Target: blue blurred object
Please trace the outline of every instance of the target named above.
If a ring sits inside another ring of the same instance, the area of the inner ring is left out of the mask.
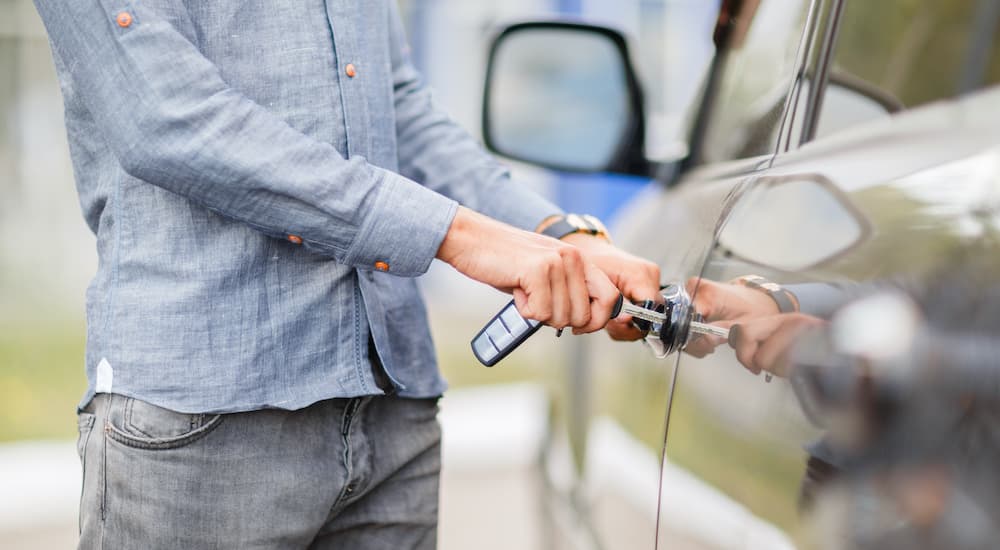
[[[619,208],[629,200],[637,192],[651,181],[647,178],[612,174],[581,174],[559,173],[556,179],[554,201],[567,212],[575,212],[591,214],[606,222],[610,221]],[[583,0],[555,0],[557,12],[564,15],[583,16]]]
[[[559,173],[554,186],[554,201],[566,211],[591,214],[609,223],[620,207],[630,200],[635,194],[654,180],[642,177],[612,174],[581,174]]]
[[[449,72],[456,63],[461,64],[459,57],[463,55],[450,48],[443,50],[439,39],[434,38],[447,30],[447,26],[457,24],[455,20],[442,19],[443,13],[454,13],[445,0],[411,0],[404,4],[404,15],[414,63],[432,86],[445,93],[438,95],[447,109],[462,120],[462,112],[478,106],[469,104],[467,94],[482,94],[481,83],[478,79],[466,80],[464,75],[457,78]],[[609,223],[619,208],[651,181],[646,178],[608,174],[582,174],[553,172],[552,199],[566,211],[592,214]],[[586,18],[591,10],[584,0],[537,0],[536,8],[555,16],[561,15],[573,18]],[[485,9],[483,24],[494,24],[500,21],[485,13],[493,13],[498,10]],[[461,40],[458,29],[452,27],[451,40]],[[602,13],[601,21],[607,21],[606,13]],[[485,61],[486,52],[482,51],[482,60]],[[526,13],[535,13],[526,7]],[[607,6],[595,6],[607,10]],[[473,120],[466,119],[467,126]]]

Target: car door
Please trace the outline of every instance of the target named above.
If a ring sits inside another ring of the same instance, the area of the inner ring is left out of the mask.
[[[868,2],[847,0],[827,3],[818,24],[824,38],[803,74],[805,87],[785,116],[787,133],[777,155],[748,179],[726,205],[703,265],[689,273],[720,283],[750,274],[801,290],[803,309],[825,327],[835,306],[849,303],[854,289],[865,289],[889,280],[931,278],[974,246],[995,255],[995,240],[967,237],[993,234],[973,221],[975,205],[996,202],[997,91],[968,95],[996,82],[1000,63],[995,37],[983,20],[995,24],[997,15],[976,2]],[[839,461],[829,440],[836,430],[813,417],[790,378],[753,374],[725,343],[705,357],[679,356],[670,408],[661,486],[658,540],[660,548],[688,544],[703,548],[854,547],[852,528],[841,515],[817,512],[811,483],[816,469]],[[708,283],[693,289],[696,304],[713,290]],[[688,177],[685,186],[713,185],[695,172]],[[718,134],[717,141],[739,133],[739,128]],[[854,508],[853,522],[862,521]]]
[[[663,282],[682,283],[700,270],[710,252],[718,223],[735,195],[770,165],[780,145],[781,127],[797,105],[790,100],[805,69],[823,5],[816,1],[761,2],[749,25],[739,31],[736,40],[740,47],[718,62],[719,80],[706,93],[715,98],[706,111],[694,116],[693,131],[692,154],[699,158],[675,180],[649,189],[624,210],[613,232],[623,247],[660,264]],[[596,389],[595,408],[599,419],[594,428],[601,435],[623,427],[625,434],[644,444],[652,456],[658,456],[664,441],[665,412],[670,404],[676,355],[660,360],[641,347],[631,348],[608,342],[591,347]],[[651,531],[655,522],[644,524],[635,518],[656,518],[654,490],[625,499],[621,489],[659,483],[654,459],[648,463],[653,472],[624,458],[630,445],[616,438],[596,436],[591,458],[587,463],[590,518],[605,548],[651,547],[656,540]],[[672,548],[701,544],[670,525],[689,520],[672,514],[664,525]],[[671,468],[668,473],[680,473],[679,483],[705,484],[696,476]],[[633,537],[621,538],[622,525],[632,525]],[[670,440],[672,447],[688,448],[678,437]],[[742,132],[752,125],[756,132]]]

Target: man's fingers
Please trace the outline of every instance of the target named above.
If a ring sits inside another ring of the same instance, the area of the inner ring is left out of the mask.
[[[592,314],[590,302],[591,302],[589,289],[587,283],[585,265],[579,250],[574,247],[568,247],[563,254],[563,258],[566,275],[567,289],[569,294],[570,316],[568,325],[577,328],[589,326]]]
[[[535,271],[526,281],[520,289],[515,290],[514,294],[516,307],[523,317],[546,323],[550,321],[553,315],[552,289],[548,269]],[[524,294],[523,305],[518,303],[518,293]]]
[[[652,262],[635,258],[624,273],[620,274],[617,278],[618,285],[622,293],[628,298],[634,301],[652,300],[657,301],[660,296],[660,269],[658,265]]]
[[[570,324],[570,295],[567,286],[567,277],[565,267],[561,256],[557,251],[556,256],[548,267],[548,282],[550,290],[551,302],[551,317],[545,321],[547,324],[556,328],[562,328]]]
[[[593,332],[605,327],[608,323],[613,309],[619,295],[618,290],[605,273],[592,264],[585,264],[585,268],[587,288],[590,299],[589,307],[591,317],[589,323],[574,332],[583,333]]]

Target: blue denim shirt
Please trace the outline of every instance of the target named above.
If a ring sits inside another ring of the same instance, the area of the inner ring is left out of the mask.
[[[507,172],[435,106],[410,61],[394,0],[212,0],[35,0],[48,32],[64,98],[68,136],[83,215],[96,235],[100,266],[87,294],[88,341],[86,362],[89,385],[84,404],[97,392],[118,392],[182,412],[230,412],[272,407],[295,409],[323,399],[381,393],[372,378],[367,345],[371,334],[388,375],[402,397],[438,396],[446,387],[437,370],[424,307],[414,278],[427,270],[460,203],[521,228],[532,228],[558,208],[510,180]]]

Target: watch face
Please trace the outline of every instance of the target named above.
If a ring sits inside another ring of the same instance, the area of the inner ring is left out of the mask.
[[[578,230],[588,230],[588,227],[585,221],[579,216],[575,214],[568,214],[565,219],[568,223]]]

